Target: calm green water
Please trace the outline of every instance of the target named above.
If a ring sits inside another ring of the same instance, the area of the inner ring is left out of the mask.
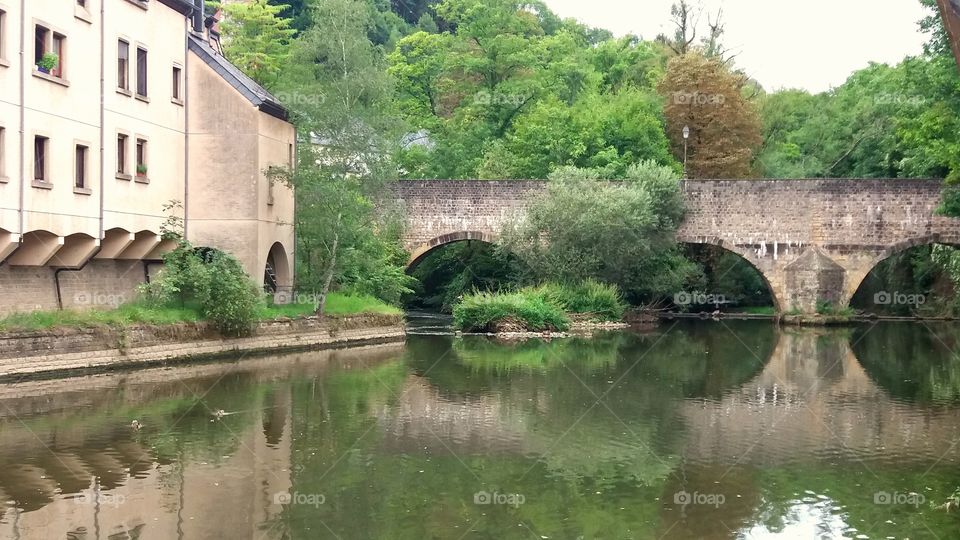
[[[778,332],[767,323],[700,322],[669,324],[652,331],[608,333],[591,338],[505,344],[483,337],[442,335],[442,322],[424,320],[404,344],[0,386],[0,537],[93,539],[248,538],[438,539],[815,538],[960,538],[960,513],[935,510],[960,484],[960,335],[960,327],[886,324],[852,329]]]

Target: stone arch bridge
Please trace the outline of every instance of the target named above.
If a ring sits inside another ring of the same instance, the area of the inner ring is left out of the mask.
[[[936,215],[943,181],[910,179],[828,179],[780,180],[760,179],[756,180],[688,180],[681,182],[687,213],[677,233],[678,242],[715,245],[740,255],[758,269],[768,284],[778,310],[814,311],[818,301],[829,301],[838,306],[846,306],[868,273],[881,261],[912,246],[934,243],[960,245],[960,220]],[[431,180],[396,182],[390,186],[390,195],[402,206],[407,222],[404,241],[413,265],[439,246],[463,240],[496,241],[503,222],[523,214],[527,205],[546,189],[543,181],[489,181]]]

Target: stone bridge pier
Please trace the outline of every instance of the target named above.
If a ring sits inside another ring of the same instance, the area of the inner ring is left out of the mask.
[[[829,179],[781,180],[760,179],[754,180],[689,180],[681,182],[687,213],[677,233],[678,242],[715,245],[742,256],[761,273],[769,287],[778,311],[815,312],[818,302],[828,302],[837,307],[846,307],[869,272],[884,259],[913,246],[935,243],[960,245],[960,220],[936,215],[943,181],[922,179]],[[432,250],[449,243],[466,240],[496,241],[502,226],[509,219],[522,216],[528,204],[543,193],[546,184],[540,181],[483,181],[429,180],[392,183],[389,193],[404,210],[407,224],[404,242],[411,254],[410,265],[415,265]]]

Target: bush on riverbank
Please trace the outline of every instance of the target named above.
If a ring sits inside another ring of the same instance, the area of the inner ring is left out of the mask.
[[[569,328],[570,320],[560,307],[550,302],[542,295],[532,293],[529,289],[516,292],[504,293],[476,292],[465,296],[453,309],[455,327],[465,331],[486,332],[531,331],[564,331]]]
[[[257,309],[263,302],[263,293],[235,257],[222,251],[196,248],[181,237],[173,236],[179,240],[176,248],[163,256],[164,266],[158,277],[139,287],[140,300],[150,308],[159,309],[196,305],[203,319],[210,322],[223,335],[238,336],[248,334],[252,329]]]
[[[466,331],[497,332],[524,331],[563,331],[569,328],[570,320],[569,314],[576,314],[588,319],[598,321],[618,321],[622,319],[626,307],[618,287],[588,280],[574,285],[551,283],[521,289],[515,292],[501,293],[477,292],[464,296],[460,303],[454,306],[454,322],[457,328]]]

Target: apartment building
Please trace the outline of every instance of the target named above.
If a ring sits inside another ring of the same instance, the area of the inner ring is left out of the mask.
[[[203,13],[203,0],[0,0],[0,313],[75,307],[101,307],[132,299],[137,285],[156,273],[162,255],[174,246],[161,238],[161,228],[172,212],[182,218],[187,238],[195,245],[223,250],[236,256],[251,275],[273,291],[292,287],[294,253],[293,192],[284,185],[272,185],[263,172],[272,165],[293,165],[296,134],[281,103],[222,56],[212,20]]]

